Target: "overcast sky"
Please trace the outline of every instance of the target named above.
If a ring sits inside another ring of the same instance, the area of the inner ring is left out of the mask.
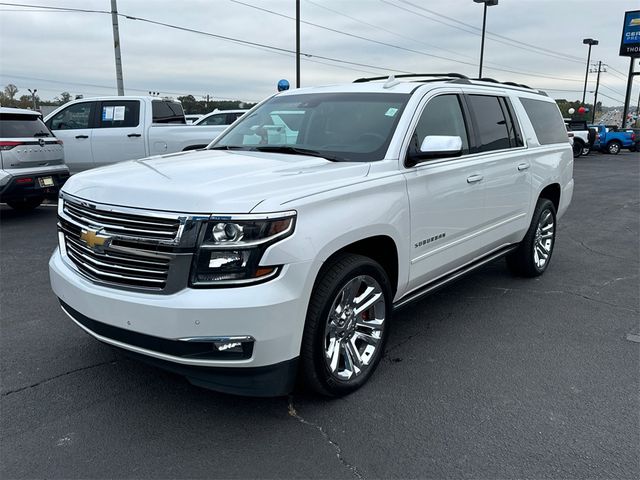
[[[457,72],[476,77],[482,21],[482,6],[466,0],[301,0],[301,20],[319,25],[301,25],[301,51],[312,56],[302,61],[302,86],[348,82],[359,77],[404,71],[425,72]],[[501,0],[498,6],[488,8],[487,30],[504,38],[488,37],[485,49],[485,76],[527,84],[547,90],[554,98],[581,99],[588,50],[581,39],[592,36],[601,42],[593,50],[592,61],[601,60],[611,67],[601,77],[601,99],[606,106],[623,104],[629,60],[618,55],[624,12],[640,7],[636,0]],[[250,47],[208,36],[120,17],[120,26],[125,94],[143,94],[150,90],[173,96],[191,93],[197,97],[208,94],[218,98],[258,101],[273,92],[280,77],[295,83],[295,57],[289,53]],[[26,88],[37,88],[42,98],[52,98],[63,91],[90,96],[116,94],[111,16],[107,14],[35,10],[0,4],[0,84],[15,83],[20,89],[19,95],[28,93]],[[228,0],[118,0],[119,13],[289,50],[295,50],[295,21]],[[96,10],[110,10],[110,0],[7,0],[7,3],[69,7]],[[244,3],[295,17],[295,0],[240,0]],[[640,79],[636,76],[631,105],[637,103]],[[541,51],[525,45],[513,46],[513,39],[545,50]],[[325,57],[368,66],[359,66],[318,58]],[[596,74],[591,74],[588,90],[594,90]],[[349,36],[342,33],[371,39],[378,43]],[[587,93],[587,102],[593,101],[593,93]]]

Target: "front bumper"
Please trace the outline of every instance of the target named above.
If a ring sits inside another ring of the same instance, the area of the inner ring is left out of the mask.
[[[286,265],[278,278],[263,284],[239,288],[219,289],[184,289],[171,295],[161,295],[119,290],[97,285],[82,277],[66,263],[60,252],[57,248],[49,262],[51,285],[68,315],[87,332],[99,340],[143,357],[147,361],[184,375],[193,383],[226,392],[256,395],[279,395],[291,388],[295,371],[295,363],[299,353],[310,287],[307,280],[311,264],[306,262]],[[212,337],[250,337],[254,340],[249,358],[203,355],[198,352],[184,351],[182,342],[189,340],[207,339]]]

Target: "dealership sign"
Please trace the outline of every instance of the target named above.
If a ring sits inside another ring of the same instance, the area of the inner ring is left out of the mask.
[[[625,13],[620,50],[620,56],[640,57],[640,10],[635,11],[630,11]]]

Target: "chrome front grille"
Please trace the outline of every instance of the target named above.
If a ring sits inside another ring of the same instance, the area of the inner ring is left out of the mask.
[[[63,210],[70,218],[80,224],[90,226],[99,226],[106,234],[121,235],[151,239],[174,240],[178,234],[180,227],[180,221],[176,218],[151,217],[91,208],[87,202],[73,201],[65,198]]]
[[[167,287],[170,270],[178,265],[179,271],[189,266],[191,254],[176,254],[175,249],[179,246],[185,223],[183,217],[165,215],[160,213],[156,217],[154,212],[144,212],[150,215],[140,215],[127,209],[98,205],[66,197],[60,199],[58,224],[61,250],[80,274],[97,283],[131,289],[141,289],[162,292]],[[100,238],[102,243],[94,241],[96,233]]]

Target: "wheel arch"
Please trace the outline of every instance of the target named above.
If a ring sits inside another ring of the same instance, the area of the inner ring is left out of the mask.
[[[351,243],[344,246],[330,255],[323,264],[323,267],[330,264],[333,259],[342,254],[355,254],[364,256],[370,258],[380,264],[385,271],[391,284],[393,295],[395,295],[398,288],[399,270],[398,249],[394,240],[389,235],[375,235]],[[321,268],[315,281],[319,278],[323,268]]]
[[[559,183],[553,183],[544,187],[539,194],[538,199],[544,198],[550,200],[554,205],[556,212],[558,212],[560,205],[561,191],[561,187]]]

